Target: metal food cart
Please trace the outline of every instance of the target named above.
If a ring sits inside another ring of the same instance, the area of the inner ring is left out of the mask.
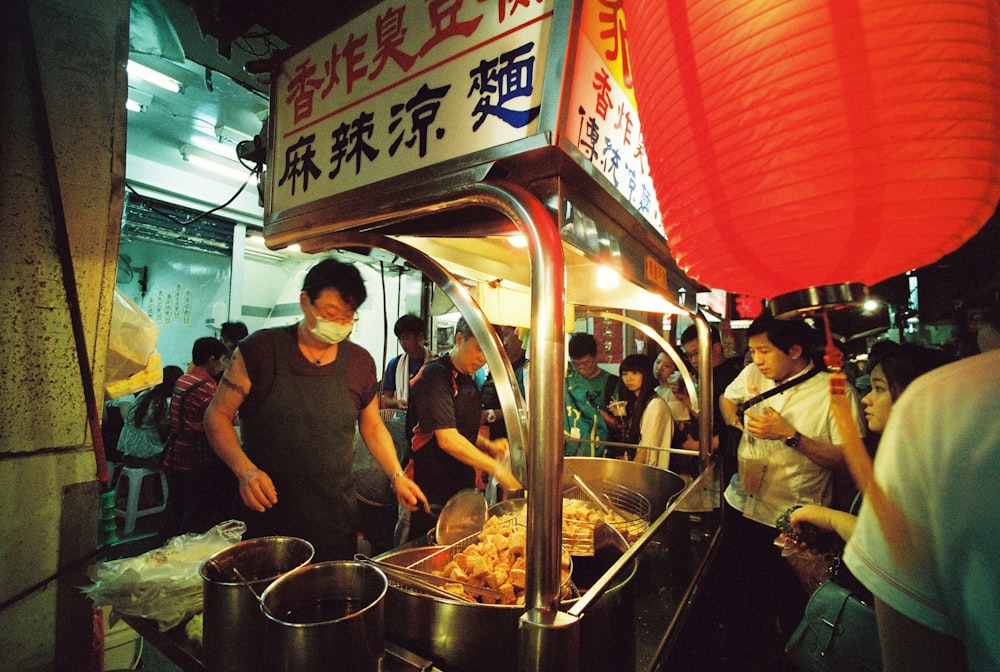
[[[619,12],[598,0],[538,0],[516,3],[429,3],[412,1],[380,4],[276,65],[272,81],[267,170],[264,186],[266,243],[274,249],[297,243],[307,253],[346,248],[364,254],[390,253],[417,269],[443,290],[470,324],[496,380],[501,407],[508,425],[513,471],[527,489],[528,558],[526,604],[518,625],[518,670],[580,669],[580,621],[620,570],[639,559],[645,603],[637,605],[634,669],[653,669],[667,648],[719,535],[717,510],[697,517],[696,525],[667,544],[669,521],[691,516],[678,510],[687,495],[718,476],[707,450],[712,432],[710,384],[700,387],[701,474],[660,510],[647,530],[569,610],[560,603],[560,527],[562,500],[566,316],[595,316],[622,321],[660,345],[687,374],[677,352],[652,328],[621,313],[687,314],[699,325],[702,381],[710,381],[708,325],[678,299],[679,292],[693,299],[697,287],[673,264],[661,228],[630,82],[628,54]],[[490,323],[524,324],[531,328],[527,405]],[[613,287],[598,282],[607,267],[621,280]],[[519,235],[527,247],[511,245]]]

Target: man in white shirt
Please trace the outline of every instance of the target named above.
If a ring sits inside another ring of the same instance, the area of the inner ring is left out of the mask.
[[[1000,477],[1000,350],[995,350],[936,369],[913,382],[894,405],[881,440],[874,467],[876,479],[909,523],[905,540],[894,547],[885,537],[867,497],[843,558],[850,570],[875,596],[885,672],[909,671],[1000,670],[1000,497],[997,493]]]
[[[753,365],[744,368],[719,399],[724,422],[743,431],[738,450],[739,471],[732,478],[724,496],[732,511],[726,513],[724,533],[725,556],[732,564],[736,590],[744,599],[742,613],[735,604],[738,624],[742,619],[749,669],[780,669],[783,645],[802,616],[807,596],[773,542],[778,535],[774,522],[786,509],[799,504],[829,504],[832,499],[832,470],[844,467],[843,441],[830,408],[829,374],[816,368],[811,356],[815,333],[805,322],[764,317],[754,320],[747,333]],[[849,385],[847,391],[858,433],[864,432],[857,392]],[[792,384],[780,392],[748,407],[739,417],[738,406],[787,382]],[[762,653],[755,668],[752,661],[756,652]]]

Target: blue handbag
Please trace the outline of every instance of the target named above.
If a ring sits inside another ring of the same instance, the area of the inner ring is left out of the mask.
[[[786,645],[786,654],[802,670],[809,672],[880,672],[882,668],[880,647],[874,607],[860,600],[847,588],[831,580],[826,580],[812,595],[807,604],[803,618]]]

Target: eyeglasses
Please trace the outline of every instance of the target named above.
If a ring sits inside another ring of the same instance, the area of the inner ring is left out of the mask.
[[[359,318],[353,310],[347,315],[340,311],[324,309],[313,303],[313,306],[318,316],[325,320],[340,325],[345,326],[359,322]]]

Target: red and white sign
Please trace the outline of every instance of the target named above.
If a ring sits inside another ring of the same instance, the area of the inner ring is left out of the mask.
[[[543,87],[536,77],[544,71],[554,0],[412,0],[382,3],[286,60],[272,90],[272,106],[275,123],[270,212],[275,213],[477,151],[531,136],[537,132]]]

